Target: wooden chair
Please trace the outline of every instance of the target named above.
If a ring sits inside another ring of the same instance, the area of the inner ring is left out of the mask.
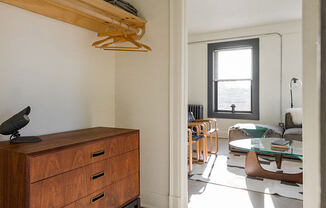
[[[216,119],[197,120],[196,121],[192,112],[188,112],[188,124],[189,122],[204,123],[208,127],[206,132],[206,136],[210,138],[210,151],[207,152],[210,154],[217,154],[218,150],[218,132],[217,123]],[[215,141],[216,151],[213,152],[213,136],[215,133]],[[204,134],[205,134],[205,132],[201,132]]]
[[[189,123],[188,126],[188,135],[189,155],[189,159],[190,157],[193,162],[201,163],[205,163],[206,162],[208,157],[207,140],[207,129],[205,125],[201,123]],[[196,158],[192,158],[192,151],[193,153],[192,144],[195,143],[196,143]],[[201,153],[202,155],[203,160],[201,160]],[[201,132],[205,132],[204,134]]]
[[[207,120],[196,120],[196,122],[209,122],[209,126],[210,126],[208,131],[207,131],[208,133],[209,138],[210,136],[210,150],[207,152],[210,154],[217,154],[218,150],[218,132],[217,123],[216,119],[209,119]],[[214,152],[213,149],[213,136],[215,133],[215,146],[216,150]]]

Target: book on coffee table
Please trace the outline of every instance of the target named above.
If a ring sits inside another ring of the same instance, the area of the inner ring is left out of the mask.
[[[290,148],[289,147],[290,142],[285,140],[275,140],[277,141],[273,141],[271,144],[271,147],[277,149],[275,148],[280,149],[286,150]]]

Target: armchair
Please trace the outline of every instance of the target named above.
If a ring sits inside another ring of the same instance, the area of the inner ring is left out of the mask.
[[[285,138],[289,140],[293,140],[302,141],[302,109],[300,108],[291,108],[290,110],[289,108],[285,116],[285,130],[283,136]]]

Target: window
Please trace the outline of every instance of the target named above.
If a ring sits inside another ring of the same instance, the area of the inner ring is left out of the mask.
[[[246,119],[259,120],[259,39],[249,39],[251,40],[246,40],[218,43],[208,44],[208,116],[218,118]]]

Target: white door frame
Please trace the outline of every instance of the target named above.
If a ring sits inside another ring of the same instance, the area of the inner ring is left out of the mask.
[[[169,102],[170,110],[170,146],[169,187],[169,208],[186,208],[188,205],[188,194],[187,171],[187,156],[186,152],[187,148],[186,136],[188,93],[188,80],[187,57],[187,41],[186,14],[185,16],[186,10],[185,0],[170,0],[170,104]]]

